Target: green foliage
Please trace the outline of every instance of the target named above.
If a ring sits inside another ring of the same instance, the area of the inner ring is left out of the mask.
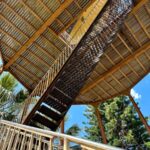
[[[20,90],[16,95],[15,92],[14,93],[15,89],[16,88],[18,83],[16,79],[10,74],[9,73],[5,73],[0,79],[0,117],[1,119],[12,120],[16,120],[18,118],[18,114],[20,113],[23,106],[22,103],[27,97],[28,96],[28,92],[23,90]]]
[[[131,146],[137,147],[141,147],[141,149],[144,149],[143,146],[145,143],[145,146],[149,146],[149,143],[150,137],[147,132],[144,126],[140,120],[134,108],[131,104],[129,99],[124,96],[120,96],[122,97],[117,97],[100,105],[99,108],[101,112],[105,129],[105,134],[106,132],[107,139],[110,145],[118,146],[124,148]],[[99,129],[98,124],[94,111],[93,107],[89,106],[88,106],[84,114],[87,117],[88,121],[87,123],[84,123],[85,125],[86,138],[97,142],[101,142],[102,141]]]
[[[13,76],[11,74],[7,73],[3,76],[2,77],[0,80],[0,86],[9,91],[14,91],[15,87],[17,86],[17,82]]]
[[[86,116],[88,120],[88,122],[83,122],[84,126],[85,124],[85,129],[84,129],[86,133],[85,138],[91,140],[91,141],[100,142],[102,141],[101,136],[98,135],[100,135],[100,131],[98,127],[98,123],[96,117],[94,113],[94,110],[92,106],[88,106],[84,113],[85,117]]]
[[[17,103],[21,103],[26,99],[29,94],[28,92],[24,90],[20,90],[16,95],[15,102]]]

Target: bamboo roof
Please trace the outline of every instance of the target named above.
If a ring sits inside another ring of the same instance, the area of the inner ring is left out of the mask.
[[[73,32],[76,32],[76,28],[79,19],[79,26],[82,18],[81,13],[84,16],[88,15],[83,13],[95,0],[76,0],[78,1],[68,0],[64,1],[56,0],[51,1],[45,0],[32,0],[20,1],[16,0],[10,1],[4,0],[1,4],[1,50],[4,62],[4,70],[10,71],[28,90],[33,90],[38,83],[49,68],[58,57],[68,43],[67,41],[62,38],[61,33],[62,33],[75,22],[77,22],[70,35],[72,36]],[[150,71],[150,4],[149,0],[141,0],[133,9],[132,11],[126,19],[120,31],[114,41],[108,46],[103,55],[102,55],[98,64],[87,81],[85,85],[76,99],[74,104],[86,104],[104,101],[122,93],[130,89]]]
[[[126,19],[120,31],[114,41],[109,45],[100,59],[98,64],[92,73],[90,77],[80,92],[79,96],[76,99],[75,104],[88,104],[92,103],[101,102],[119,95],[123,94],[128,91],[147,74],[150,70],[150,1],[146,0],[142,0],[132,11]]]
[[[76,0],[78,1],[70,0],[55,0],[51,1],[45,0],[30,0],[22,1],[15,0],[11,1],[3,0],[1,3],[1,30],[0,28],[1,36],[1,50],[4,62],[4,70],[8,70],[10,72],[28,89],[33,90],[42,77],[57,58],[67,44],[67,41],[62,38],[59,35],[65,30],[74,22],[78,19],[78,17],[96,0]]]

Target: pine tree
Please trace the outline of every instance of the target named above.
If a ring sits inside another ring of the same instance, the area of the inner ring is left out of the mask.
[[[140,120],[137,114],[128,97],[122,96],[121,97],[117,97],[100,105],[99,109],[101,112],[105,129],[105,131],[109,145],[118,146],[124,148],[133,147],[133,149],[137,148],[140,149],[144,149],[142,145],[149,145],[148,140],[149,142],[150,138],[144,126]],[[100,132],[95,114],[94,115],[94,110],[92,106],[88,106],[84,114],[87,117],[88,121],[85,125],[86,138],[97,142],[102,142]]]

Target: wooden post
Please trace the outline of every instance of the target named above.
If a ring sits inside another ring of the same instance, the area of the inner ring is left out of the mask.
[[[49,150],[53,150],[53,137],[51,137],[50,140],[49,146]]]
[[[150,127],[147,122],[140,110],[138,106],[134,100],[135,99],[131,96],[130,92],[128,95],[130,100],[131,101],[139,116],[139,117],[145,126],[149,134],[150,134]]]
[[[64,142],[63,149],[65,150],[69,150],[69,146],[68,139],[64,138]]]
[[[64,133],[65,127],[65,123],[64,119],[63,119],[60,126],[61,133]]]
[[[64,119],[63,119],[60,125],[60,132],[64,134],[65,127],[65,123]],[[63,146],[64,142],[61,138],[60,143],[60,145]]]
[[[104,144],[107,144],[107,141],[104,128],[101,115],[99,110],[98,107],[100,105],[96,104],[92,106],[95,108],[95,114],[97,117],[98,123],[100,130],[102,138]]]

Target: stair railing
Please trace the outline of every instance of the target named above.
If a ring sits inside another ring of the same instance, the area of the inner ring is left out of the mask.
[[[118,148],[102,144],[89,141],[84,139],[78,138],[71,136],[46,130],[41,129],[28,126],[11,122],[3,120],[0,120],[0,146],[1,150],[33,150],[31,149],[38,150],[58,150],[56,149],[63,150],[69,150],[73,149],[73,145],[74,145],[80,148],[78,149],[85,150],[120,150],[122,149]],[[63,145],[60,144],[60,141],[63,141]]]
[[[86,19],[95,12],[99,9],[100,5],[102,5],[99,0],[97,0],[95,4],[95,5],[92,10],[89,14],[85,20],[72,37],[69,37],[70,41],[68,42],[71,44],[66,45],[66,46],[63,51],[62,51],[58,57],[54,62],[50,68],[45,75],[44,75],[35,88],[25,101],[24,104],[24,106],[21,117],[21,122],[23,122],[23,121],[30,112],[32,109],[36,104],[41,97],[45,92],[54,79],[68,59],[71,55],[73,51],[80,41],[90,26],[89,24],[86,24]],[[76,40],[75,45],[71,45],[72,41],[73,41]],[[79,34],[81,29],[82,26],[82,34]],[[31,104],[33,105],[30,105]]]

